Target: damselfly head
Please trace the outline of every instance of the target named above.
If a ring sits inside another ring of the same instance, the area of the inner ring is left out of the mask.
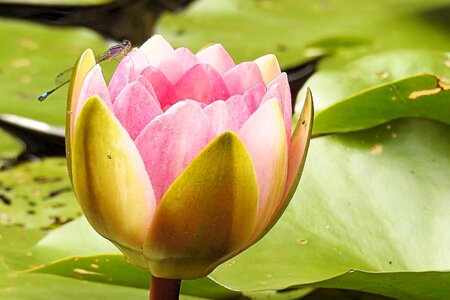
[[[131,47],[131,42],[128,40],[123,40],[122,42],[122,46],[125,50],[129,50]]]

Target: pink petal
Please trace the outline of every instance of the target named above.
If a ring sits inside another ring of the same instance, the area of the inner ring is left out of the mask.
[[[161,62],[158,67],[167,78],[172,85],[176,84],[180,77],[188,70],[194,65],[198,63],[198,59],[196,57],[189,49],[181,47],[175,50],[172,56],[166,60]]]
[[[113,105],[114,112],[116,116],[129,133],[132,139],[135,139],[146,125],[154,118],[158,115],[162,114],[162,111],[158,102],[147,90],[141,83],[135,81],[126,86],[118,96]]]
[[[226,102],[222,100],[218,100],[207,106],[204,110],[209,120],[211,126],[214,130],[217,136],[225,131],[230,130],[238,133],[239,127],[239,121],[236,116],[232,114]]]
[[[287,136],[289,137],[291,136],[292,114],[292,108],[291,95],[288,81],[286,73],[283,72],[270,82],[268,86],[267,92],[262,99],[261,104],[270,99],[276,98],[280,101],[280,105],[282,109],[285,122]]]
[[[231,95],[237,94],[241,95],[248,89],[258,83],[263,82],[262,76],[258,67],[255,62],[244,62],[234,67],[223,74],[223,78]]]
[[[202,63],[208,64],[215,68],[220,75],[224,74],[228,70],[235,66],[235,64],[233,60],[226,50],[224,49],[222,45],[218,44],[214,44],[202,50],[196,54],[198,60]]]
[[[173,55],[174,51],[172,47],[162,36],[157,34],[153,36],[148,40],[139,48],[146,57],[150,65],[155,67],[159,65],[163,61],[167,59],[172,55]]]
[[[241,128],[243,124],[247,121],[251,114],[246,103],[243,96],[241,95],[234,95],[227,99],[226,102],[231,114],[232,115],[238,120],[239,128]]]
[[[112,77],[109,86],[109,90],[111,97],[113,103],[117,96],[126,85],[130,82],[136,80],[136,75],[131,57],[127,56],[122,59]]]
[[[215,133],[209,124],[208,118],[203,110],[197,102],[193,101],[184,101],[178,103],[173,106],[163,114],[155,118],[147,125],[136,139],[135,142],[141,154],[152,183],[158,203],[169,186],[208,142],[214,138]]]
[[[134,81],[137,75],[141,73],[149,64],[144,54],[140,50],[135,48],[130,52],[122,59],[112,77],[109,85],[109,89],[112,101],[113,102],[122,89],[130,82]]]
[[[171,105],[181,100],[190,99],[208,104],[219,99],[228,99],[229,94],[225,84],[221,77],[213,67],[205,64],[196,64],[180,78],[172,90],[172,91],[168,97],[167,104]]]
[[[288,150],[283,118],[279,103],[276,99],[272,99],[263,104],[249,119],[240,130],[239,135],[248,150],[253,162],[255,168],[259,192],[258,230],[262,230],[271,217],[273,212],[277,207],[278,202],[283,194],[287,175],[288,155]]]
[[[279,218],[288,205],[291,199],[294,194],[302,173],[310,141],[310,137],[312,132],[314,116],[314,112],[313,101],[311,91],[307,89],[306,95],[296,127],[291,138],[289,153],[288,172],[286,183],[283,195],[278,204],[278,206],[272,217],[270,222],[267,225],[265,231],[268,231]]]
[[[248,89],[244,94],[244,98],[250,111],[250,113],[253,113],[260,105],[260,103],[264,95],[266,94],[267,90],[266,85],[263,83],[259,83]]]
[[[150,66],[142,71],[141,75],[147,79],[152,86],[158,99],[161,104],[161,108],[165,106],[167,101],[166,98],[168,94],[172,89],[172,85],[161,71],[154,67]]]
[[[142,72],[145,68],[149,66],[149,63],[146,57],[142,51],[136,48],[130,52],[126,55],[131,59],[136,76]]]
[[[277,59],[275,55],[273,54],[268,54],[259,58],[254,61],[258,66],[262,75],[264,82],[264,83],[268,84],[270,82],[277,76],[281,73],[280,67]]]
[[[153,98],[158,99],[158,98],[154,89],[150,82],[142,75],[139,75],[136,80],[138,82],[142,84],[150,94]],[[159,101],[158,102],[159,104]]]
[[[90,97],[97,95],[104,101],[106,105],[110,108],[112,107],[110,96],[106,83],[103,76],[101,67],[97,64],[90,70],[83,82],[78,101],[74,117],[76,123],[80,111],[83,106]]]

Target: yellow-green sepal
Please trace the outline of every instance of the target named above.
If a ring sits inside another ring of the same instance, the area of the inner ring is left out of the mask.
[[[289,154],[289,159],[288,174],[285,193],[285,199],[283,205],[278,209],[284,211],[296,190],[298,184],[305,164],[306,159],[312,132],[314,117],[314,110],[312,94],[309,88],[307,90],[306,96],[302,110],[293,134],[291,138],[291,144]]]
[[[72,159],[73,186],[79,202],[87,219],[97,232],[117,245],[128,257],[133,263],[145,268],[146,264],[142,254],[143,245],[156,205],[152,186],[141,157],[133,141],[125,130],[104,102],[97,96],[92,96],[84,105],[80,113],[73,136]]]
[[[144,252],[150,269],[153,275],[165,278],[191,279],[207,275],[219,264],[231,256],[235,255],[245,247],[253,230],[256,220],[258,205],[258,190],[254,168],[249,154],[239,137],[232,132],[228,131],[220,135],[207,145],[174,182],[164,195],[156,210],[149,234],[144,245]]]
[[[273,212],[270,220],[265,227],[256,238],[251,241],[252,245],[258,241],[268,233],[276,223],[288,206],[297,188],[305,163],[311,137],[314,117],[314,111],[312,95],[310,89],[308,89],[302,111],[301,112],[293,134],[291,140],[289,152],[288,171],[285,188],[283,194],[282,200]]]
[[[306,159],[312,132],[314,116],[314,110],[312,94],[310,89],[308,88],[302,110],[291,138],[291,142],[290,146],[289,155],[288,172],[285,189],[283,197],[284,199],[274,215],[270,225],[267,229],[266,232],[271,229],[287,207],[297,188],[305,163]]]
[[[66,153],[67,163],[69,174],[70,179],[72,179],[72,155],[71,151],[72,139],[74,127],[74,121],[73,117],[75,113],[78,100],[83,82],[88,73],[96,64],[96,60],[93,51],[90,49],[86,49],[81,55],[74,66],[71,79],[69,84],[68,97],[66,108],[66,124],[65,128],[66,146]]]

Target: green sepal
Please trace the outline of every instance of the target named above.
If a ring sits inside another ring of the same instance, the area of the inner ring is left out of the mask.
[[[76,124],[73,138],[72,169],[74,190],[85,215],[89,222],[97,232],[117,245],[127,256],[134,263],[142,267],[146,267],[142,254],[143,243],[149,227],[156,204],[152,187],[142,159],[133,141],[117,119],[104,102],[97,96],[92,96],[83,106]]]
[[[168,278],[189,279],[202,277],[210,273],[217,265],[246,248],[250,236],[255,225],[258,206],[258,190],[255,173],[251,157],[240,139],[233,132],[227,131],[217,137],[205,147],[168,189],[157,208],[144,249],[144,254],[147,259],[152,274],[159,277]]]
[[[71,154],[72,139],[75,122],[73,118],[75,114],[77,104],[82,85],[85,78],[91,69],[95,66],[96,60],[92,50],[87,48],[81,55],[74,66],[72,73],[72,77],[69,84],[68,97],[66,108],[66,117],[65,136],[67,165],[70,179],[72,180],[72,152]]]

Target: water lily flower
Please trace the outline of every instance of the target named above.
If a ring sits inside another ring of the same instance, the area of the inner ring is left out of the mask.
[[[70,84],[66,133],[68,166],[75,194],[88,220],[97,232],[115,244],[126,256],[129,262],[149,270],[157,277],[187,279],[205,276],[221,263],[239,253],[257,241],[272,227],[283,211],[296,188],[306,155],[312,122],[312,101],[309,93],[302,114],[291,138],[291,97],[286,74],[282,73],[274,55],[267,55],[250,62],[236,64],[220,44],[212,45],[195,54],[185,48],[174,49],[162,36],[155,35],[139,48],[134,49],[121,60],[108,86],[91,50],[86,50],[77,61]]]

